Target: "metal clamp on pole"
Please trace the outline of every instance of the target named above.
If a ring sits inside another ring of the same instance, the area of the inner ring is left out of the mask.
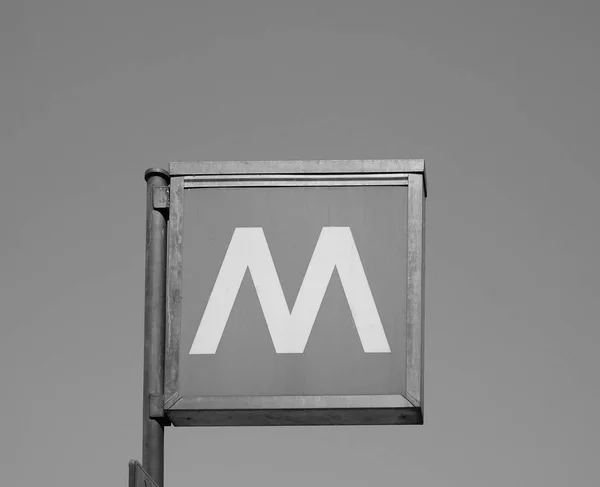
[[[144,339],[144,375],[143,398],[143,437],[142,466],[160,487],[164,485],[164,422],[156,416],[158,407],[156,398],[162,398],[164,391],[165,312],[166,298],[167,215],[165,211],[155,206],[165,205],[170,176],[168,172],[162,169],[149,169],[144,173],[147,184],[145,286]]]
[[[149,415],[151,419],[155,420],[160,421],[164,420],[165,415],[164,414],[164,398],[163,394],[149,394]]]
[[[158,186],[154,188],[153,195],[153,205],[154,209],[169,209],[169,187]]]

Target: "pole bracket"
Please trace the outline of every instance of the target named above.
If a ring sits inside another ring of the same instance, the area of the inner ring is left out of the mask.
[[[150,393],[149,396],[149,414],[150,418],[156,420],[160,420],[165,417],[164,410],[164,394],[154,394]]]
[[[170,196],[169,187],[154,187],[153,192],[153,208],[158,210],[161,209],[168,209],[170,205]]]

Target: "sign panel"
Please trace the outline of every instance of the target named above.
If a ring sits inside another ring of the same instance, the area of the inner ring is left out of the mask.
[[[171,170],[166,372],[165,381],[165,412],[174,425],[237,424],[374,424],[422,422],[422,312],[416,313],[422,305],[422,211],[424,200],[424,167],[421,161],[297,161],[276,163],[172,163]]]

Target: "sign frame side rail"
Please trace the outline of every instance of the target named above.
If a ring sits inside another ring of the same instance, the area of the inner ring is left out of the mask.
[[[425,164],[423,159],[372,159],[370,160],[283,160],[261,161],[215,161],[171,162],[169,172],[171,176],[177,176],[215,174],[271,174],[275,173],[290,174],[297,174],[350,173],[390,172],[401,173],[424,173]]]
[[[165,414],[174,426],[320,425],[401,424],[423,424],[423,350],[424,232],[425,224],[424,209],[426,194],[424,160],[410,161],[408,167],[404,161],[369,161],[335,161],[291,161],[296,169],[321,169],[320,173],[281,171],[281,161],[259,162],[255,167],[248,162],[200,163],[171,163],[171,195],[168,237],[167,322],[165,356],[165,387],[164,404]],[[408,186],[407,322],[406,395],[352,396],[261,396],[185,397],[179,393],[179,363],[181,323],[183,216],[184,191],[188,189],[209,187],[238,187],[261,186],[280,187],[282,180],[290,186],[316,186],[353,185]],[[390,165],[412,169],[416,172],[390,171]],[[198,172],[190,175],[191,167]]]

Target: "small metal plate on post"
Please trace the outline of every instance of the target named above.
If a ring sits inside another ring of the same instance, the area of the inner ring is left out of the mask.
[[[163,394],[149,394],[149,412],[150,418],[157,420],[158,419],[162,419],[164,416],[164,398]]]
[[[169,208],[169,187],[155,187],[153,193],[153,205],[154,209],[165,209]]]
[[[139,462],[134,460],[130,460],[129,465],[129,487],[159,487],[158,485],[142,467]]]

